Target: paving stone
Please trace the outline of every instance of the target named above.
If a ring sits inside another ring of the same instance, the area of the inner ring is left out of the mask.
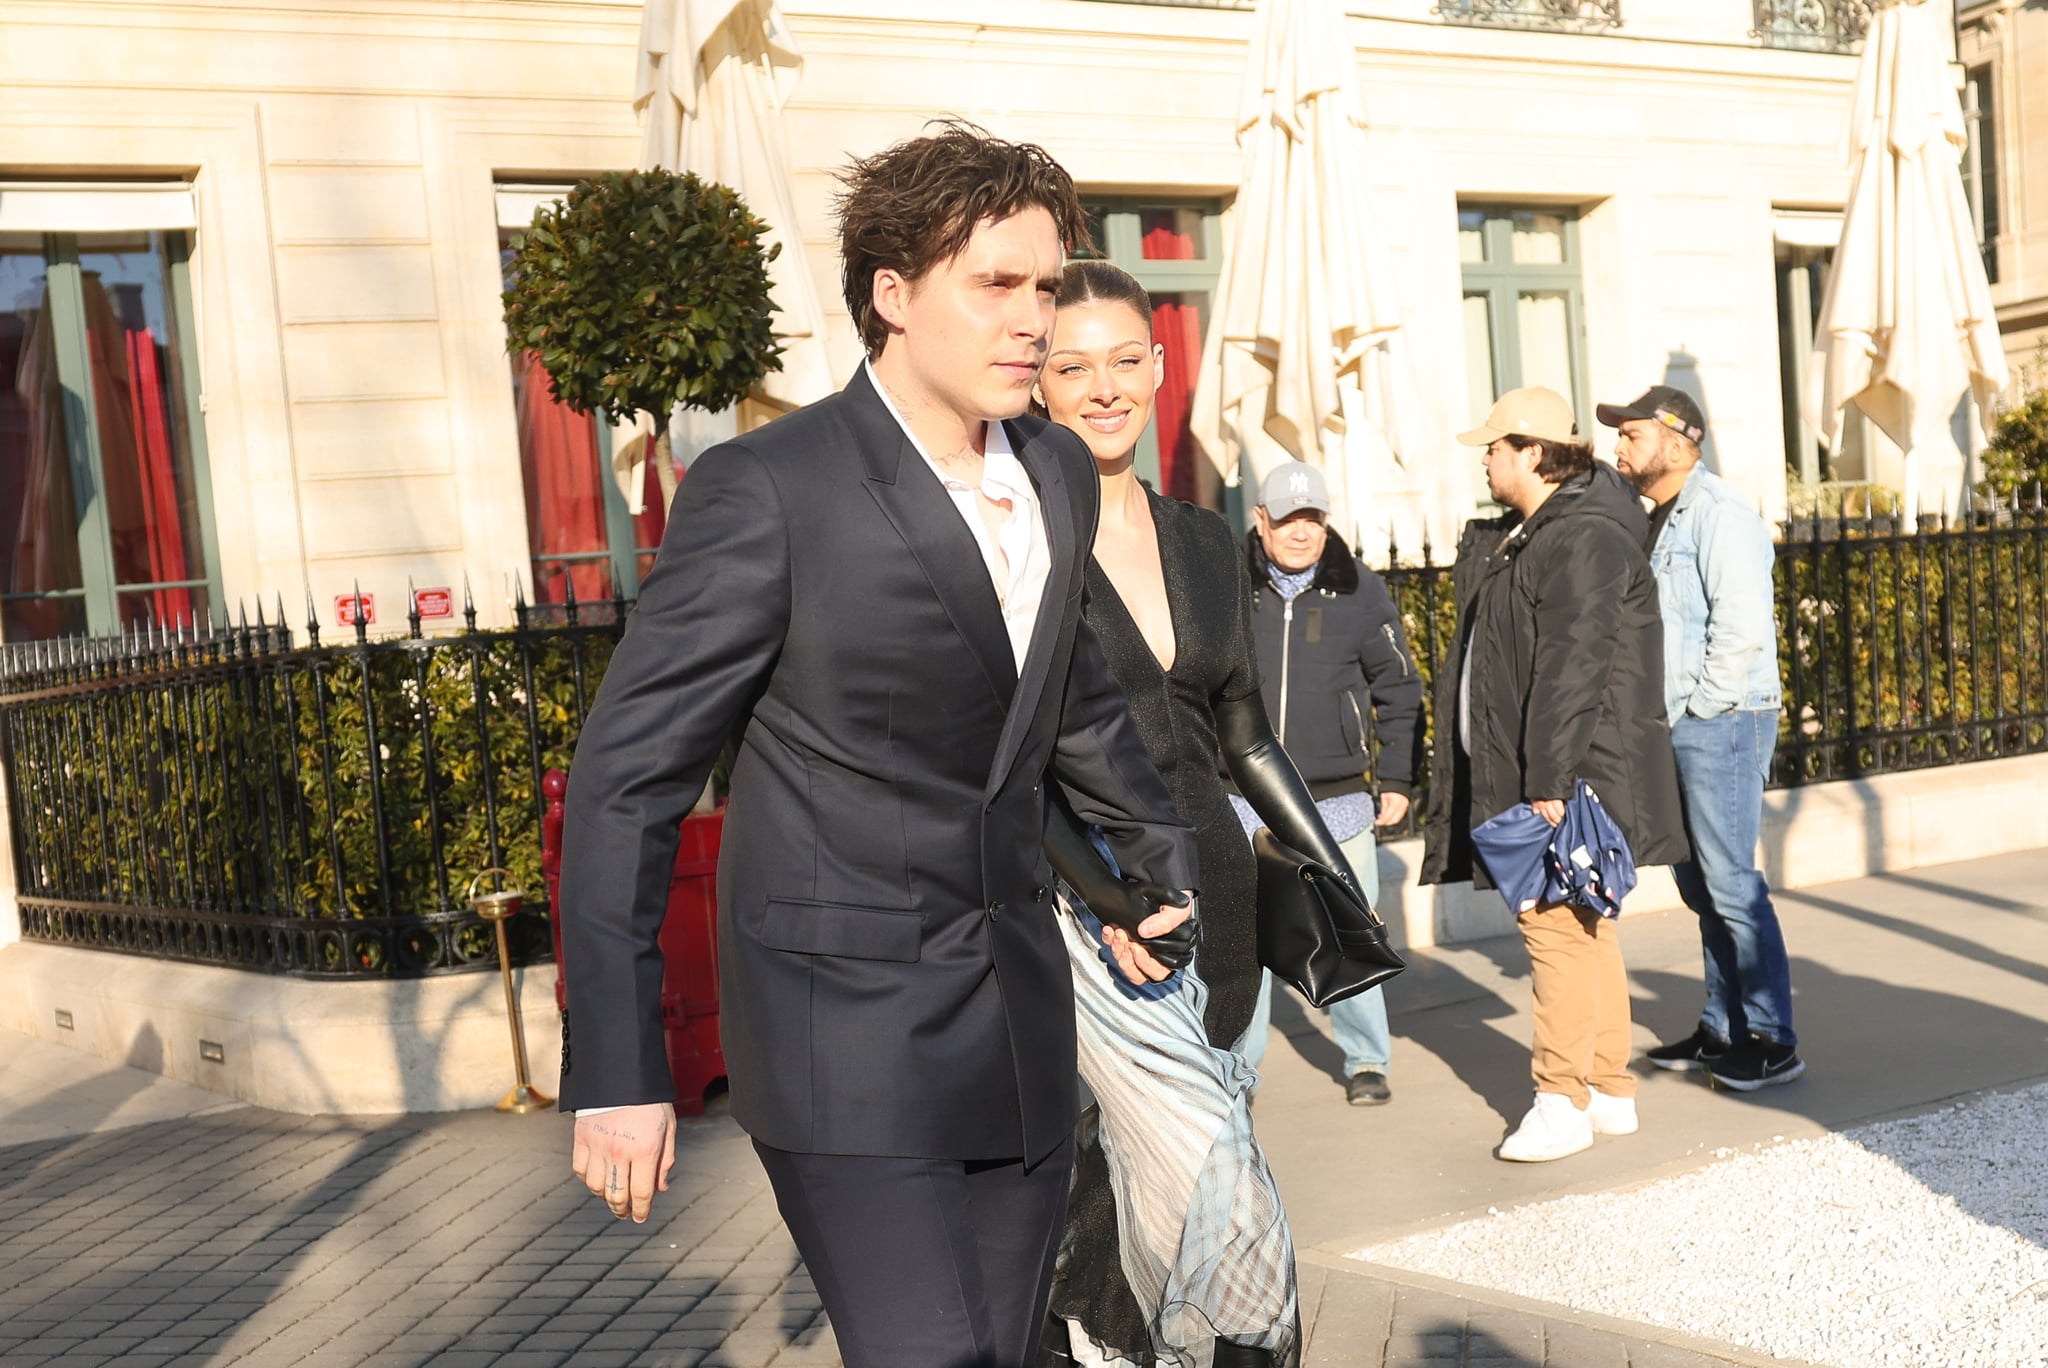
[[[633,1368],[697,1368],[705,1351],[696,1349],[658,1348],[644,1351],[633,1360]]]

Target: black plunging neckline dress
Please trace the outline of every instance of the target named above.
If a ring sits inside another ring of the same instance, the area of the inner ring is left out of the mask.
[[[1258,694],[1260,682],[1250,624],[1251,589],[1235,537],[1221,515],[1148,491],[1176,643],[1173,667],[1164,669],[1107,575],[1091,557],[1087,567],[1087,621],[1096,633],[1110,669],[1125,692],[1144,747],[1166,784],[1179,815],[1197,829],[1200,889],[1196,968],[1208,990],[1203,1026],[1210,1044],[1227,1050],[1236,1046],[1251,1021],[1262,974],[1256,958],[1256,865],[1248,840],[1226,796],[1213,705]],[[1077,1321],[1098,1341],[1144,1363],[1151,1360],[1151,1343],[1144,1318],[1121,1271],[1114,1193],[1091,1110],[1083,1119],[1066,1231],[1062,1242],[1051,1305],[1053,1315]]]
[[[1144,747],[1166,783],[1179,815],[1197,828],[1200,884],[1199,971],[1210,992],[1204,1023],[1211,1043],[1223,1049],[1236,1045],[1251,1020],[1259,984],[1255,923],[1256,865],[1241,825],[1227,798],[1212,706],[1259,693],[1260,683],[1249,623],[1249,594],[1236,540],[1219,514],[1148,492],[1176,642],[1172,668],[1163,668],[1108,577],[1091,557],[1086,570],[1090,601],[1085,614],[1098,637],[1112,673],[1124,690]]]

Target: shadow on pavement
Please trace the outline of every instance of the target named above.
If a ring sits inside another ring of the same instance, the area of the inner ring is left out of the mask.
[[[224,1347],[277,1295],[297,1281],[306,1250],[351,1213],[359,1193],[372,1186],[403,1149],[402,1132],[321,1127],[288,1117],[274,1138],[285,1138],[289,1160],[262,1162],[247,1170],[239,1162],[265,1146],[244,1127],[221,1118],[163,1123],[0,1153],[0,1361],[27,1364],[46,1354],[67,1354],[66,1362],[117,1361],[141,1355],[201,1353]]]
[[[1517,1041],[1490,1024],[1516,1016],[1517,1009],[1489,986],[1474,980],[1436,953],[1410,955],[1408,969],[1388,986],[1388,1003],[1393,1033],[1434,1053],[1508,1125],[1518,1121],[1528,1107],[1530,1091],[1529,1048],[1526,1040]],[[1343,1052],[1310,1016],[1320,1014],[1289,990],[1275,986],[1271,1021],[1294,1053],[1340,1088],[1346,1081]],[[1476,952],[1494,964],[1505,980],[1527,980],[1530,966],[1519,936],[1507,936],[1457,946],[1456,950]]]
[[[469,1364],[520,1351],[518,1362],[580,1362],[601,1352],[691,1363],[717,1347],[734,1363],[834,1364],[831,1339],[761,1178],[730,1122],[684,1125],[673,1185],[646,1226],[617,1222],[567,1175],[567,1119],[469,1114],[368,1119],[305,1118],[248,1110],[0,1151],[0,1363],[27,1368],[59,1356],[69,1365],[185,1364],[302,1363],[308,1368],[421,1365],[453,1349]]]

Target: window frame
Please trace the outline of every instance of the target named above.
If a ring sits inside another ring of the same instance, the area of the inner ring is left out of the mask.
[[[609,561],[614,585],[628,598],[634,597],[643,578],[638,565],[643,555],[651,561],[660,547],[638,548],[634,515],[629,511],[612,464],[617,442],[617,429],[599,413],[583,415],[594,427],[602,506],[605,519],[606,545],[604,550],[536,556],[529,551],[527,560],[537,602],[541,600],[541,582],[536,571],[541,564],[567,566]],[[526,228],[506,223],[499,217],[497,243],[500,256],[500,280],[504,280],[506,253],[516,249],[518,237]],[[500,183],[497,192],[528,195],[538,189],[557,190],[565,196],[571,187],[569,182],[556,186]],[[525,452],[517,449],[523,488]],[[531,521],[536,511],[527,507],[524,515]]]
[[[1100,223],[1099,239],[1091,259],[1105,260],[1130,274],[1151,295],[1201,293],[1206,299],[1203,316],[1204,336],[1212,318],[1221,272],[1223,205],[1213,197],[1164,195],[1094,194],[1082,191],[1082,198],[1091,218]],[[1142,257],[1141,213],[1148,210],[1192,210],[1201,216],[1200,254],[1193,260],[1153,260]],[[1157,422],[1148,424],[1133,455],[1133,468],[1138,477],[1154,489],[1160,488],[1161,474]]]
[[[1528,292],[1562,292],[1566,299],[1568,352],[1573,392],[1567,396],[1580,416],[1582,437],[1588,430],[1583,416],[1590,413],[1586,348],[1586,314],[1579,206],[1461,199],[1457,204],[1460,232],[1465,213],[1481,213],[1485,260],[1474,263],[1461,262],[1461,300],[1482,294],[1487,301],[1495,397],[1529,382],[1523,377],[1517,309],[1520,294]],[[1551,214],[1563,219],[1563,263],[1554,265],[1513,262],[1513,216],[1519,213]]]
[[[208,615],[227,613],[222,587],[191,277],[193,231],[184,229],[85,229],[28,231],[41,239],[52,322],[57,334],[52,347],[63,400],[67,459],[73,484],[81,584],[80,589],[21,594],[0,592],[0,601],[29,602],[56,599],[83,599],[86,630],[88,635],[107,636],[124,634],[120,605],[122,596],[179,588],[204,590]],[[109,231],[158,233],[164,240],[164,302],[171,342],[179,355],[178,383],[185,408],[198,543],[204,573],[178,581],[121,584],[118,579],[105,495],[104,457],[92,384],[90,344],[86,324],[80,239],[104,235]]]

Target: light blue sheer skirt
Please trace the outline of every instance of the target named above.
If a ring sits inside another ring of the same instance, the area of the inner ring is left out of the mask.
[[[1101,1110],[1100,1134],[1117,1207],[1123,1274],[1150,1326],[1156,1360],[1176,1368],[1210,1368],[1215,1337],[1271,1350],[1279,1363],[1293,1363],[1298,1353],[1298,1302],[1294,1254],[1280,1196],[1253,1133],[1248,1103],[1257,1077],[1239,1054],[1210,1046],[1202,1026],[1207,990],[1193,963],[1164,982],[1138,988],[1124,980],[1101,943],[1101,924],[1062,889],[1060,923],[1075,978],[1080,1073]]]

